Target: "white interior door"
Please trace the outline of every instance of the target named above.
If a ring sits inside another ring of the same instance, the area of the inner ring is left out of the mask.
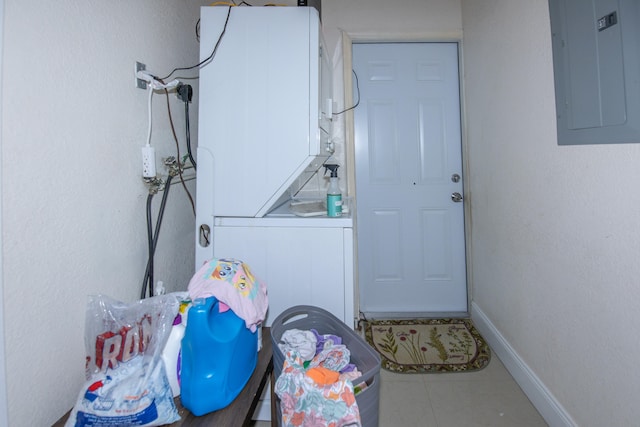
[[[353,66],[359,80],[360,104],[355,110],[355,129],[358,265],[360,297],[360,310],[365,313],[435,313],[467,311],[467,296],[463,200],[453,194],[463,194],[462,177],[458,55],[458,43],[366,43],[353,45]]]

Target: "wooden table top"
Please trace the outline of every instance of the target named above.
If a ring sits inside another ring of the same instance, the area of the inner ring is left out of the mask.
[[[272,347],[270,328],[264,327],[262,331],[262,341],[263,345],[258,355],[258,359],[255,371],[242,391],[230,405],[217,411],[197,417],[192,414],[182,406],[179,396],[174,399],[181,419],[169,426],[207,426],[218,425],[227,427],[242,426],[249,426],[260,397],[270,377],[273,370]],[[63,427],[71,412],[69,411],[55,423],[52,427]]]

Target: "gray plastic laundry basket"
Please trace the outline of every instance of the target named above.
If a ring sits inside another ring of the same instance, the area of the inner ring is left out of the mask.
[[[345,324],[332,314],[318,307],[301,305],[287,309],[274,320],[271,326],[271,337],[273,344],[273,354],[274,374],[276,379],[280,376],[284,362],[284,355],[278,346],[285,331],[292,329],[308,330],[315,329],[320,335],[329,334],[340,336],[344,345],[349,349],[351,356],[351,363],[355,364],[363,376],[354,382],[359,383],[363,381],[368,385],[366,389],[355,396],[357,402],[363,427],[377,427],[379,422],[379,411],[380,371],[381,361],[378,353],[369,346],[364,340]],[[276,397],[276,412],[278,425],[282,425],[282,417],[280,409],[280,400]]]

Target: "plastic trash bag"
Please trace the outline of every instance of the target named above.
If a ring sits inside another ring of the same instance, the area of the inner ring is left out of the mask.
[[[86,374],[87,380],[81,389],[75,405],[65,426],[154,426],[172,423],[180,419],[174,401],[161,355],[171,330],[173,321],[178,312],[179,302],[174,295],[162,295],[126,304],[101,295],[89,297],[85,324]]]

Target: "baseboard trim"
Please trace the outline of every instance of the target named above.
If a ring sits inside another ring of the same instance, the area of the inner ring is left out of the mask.
[[[498,357],[544,419],[552,427],[576,427],[577,424],[544,384],[522,359],[482,310],[478,307],[476,303],[472,301],[471,308],[471,318],[475,326],[485,339],[494,353]]]

